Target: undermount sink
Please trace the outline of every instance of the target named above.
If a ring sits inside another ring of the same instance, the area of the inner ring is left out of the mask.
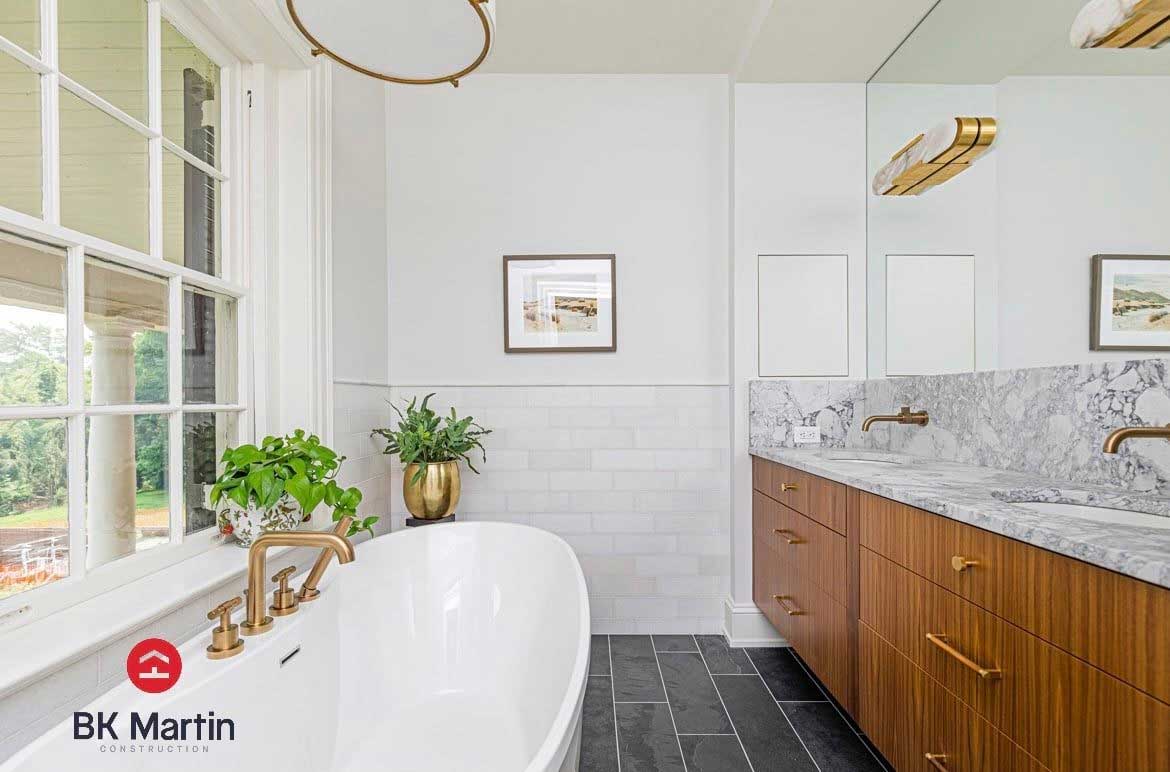
[[[1164,529],[1170,530],[1170,517],[1128,510],[1106,507],[1078,504],[1051,502],[1010,502],[1014,505],[1040,513],[1066,516],[1104,523]]]
[[[901,465],[906,463],[906,459],[898,455],[879,452],[870,452],[844,449],[846,450],[829,450],[823,451],[818,455],[823,459],[837,463],[872,465]]]

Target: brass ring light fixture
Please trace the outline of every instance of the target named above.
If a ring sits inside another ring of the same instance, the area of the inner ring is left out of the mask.
[[[312,53],[315,57],[324,54],[343,66],[367,76],[391,83],[415,85],[431,85],[449,83],[458,88],[460,79],[476,70],[487,58],[493,45],[495,22],[494,8],[489,6],[489,0],[466,0],[468,11],[475,13],[483,36],[482,46],[472,61],[453,72],[430,73],[417,77],[380,71],[374,67],[356,63],[354,55],[338,52],[336,43],[332,46],[324,40],[329,38],[319,30],[315,33],[310,31],[307,16],[323,11],[321,6],[336,6],[331,0],[286,0],[286,5],[292,21],[301,34],[313,46]],[[367,27],[370,39],[380,39],[382,32],[375,27]],[[325,9],[333,19],[338,10],[334,7]],[[460,3],[464,0],[448,0],[448,4],[454,1]],[[361,0],[351,0],[350,6]],[[425,4],[436,0],[423,0]],[[307,13],[305,9],[311,7],[311,12]],[[359,17],[355,23],[363,23]]]

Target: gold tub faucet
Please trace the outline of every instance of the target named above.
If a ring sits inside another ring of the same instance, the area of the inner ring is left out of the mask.
[[[926,410],[912,412],[910,406],[903,406],[897,415],[877,415],[866,418],[862,426],[862,432],[868,432],[873,424],[879,422],[888,422],[906,425],[913,425],[924,426],[928,424],[929,416]]]
[[[246,636],[261,635],[273,627],[273,618],[265,613],[265,597],[266,553],[268,548],[276,546],[315,547],[326,549],[336,555],[340,564],[350,563],[356,559],[353,545],[346,537],[333,532],[281,532],[271,531],[262,534],[253,541],[249,549],[248,564],[247,620],[241,625],[241,633]]]
[[[1127,440],[1137,438],[1170,439],[1170,425],[1163,427],[1125,427],[1117,429],[1110,433],[1104,441],[1103,452],[1109,454],[1115,454],[1119,452],[1120,445]]]
[[[298,602],[310,602],[317,599],[321,594],[317,587],[334,555],[333,550],[324,547],[304,582],[297,596]],[[352,516],[343,516],[336,524],[332,533],[345,538],[354,519]]]

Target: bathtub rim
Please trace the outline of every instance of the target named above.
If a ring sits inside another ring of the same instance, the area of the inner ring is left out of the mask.
[[[568,686],[544,739],[525,768],[525,772],[542,772],[560,769],[572,744],[580,720],[588,674],[591,634],[589,596],[582,568],[573,550],[564,539],[549,531],[519,524],[484,522],[443,523],[446,528],[474,529],[484,531],[534,532],[543,540],[556,545],[572,559],[579,598],[579,628],[582,633]],[[50,741],[52,733],[70,721],[68,717],[54,723],[0,763],[0,769],[24,762],[44,743]],[[244,667],[252,657],[261,656],[282,644],[282,636],[265,636],[253,642],[243,656],[227,661],[225,670]],[[381,535],[355,545],[360,561],[362,554],[378,549],[375,545],[392,538],[435,538],[435,533],[415,528]],[[336,583],[345,583],[346,577],[345,568],[333,565],[321,583],[322,591]],[[84,703],[89,705],[119,689],[129,690],[128,682],[123,680]],[[203,646],[199,635],[177,645],[184,653],[191,646],[196,653]],[[298,574],[297,579],[307,575],[306,571]]]

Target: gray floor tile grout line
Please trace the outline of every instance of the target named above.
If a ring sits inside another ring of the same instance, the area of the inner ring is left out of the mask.
[[[750,772],[755,772],[753,764],[739,735],[733,719],[727,709],[717,684],[714,680],[714,676],[711,672],[701,648],[699,648],[699,653],[725,714],[744,755],[744,757],[748,764]],[[698,649],[697,637],[692,636],[694,640]]]
[[[668,701],[616,701],[616,699],[614,704],[634,704],[632,705],[645,704],[651,705],[660,704],[668,704]]]
[[[887,768],[883,761],[878,757],[876,753],[860,732],[856,729],[850,721],[813,676],[811,672],[799,657],[797,657],[793,649],[789,648],[789,654],[809,677],[828,702],[834,709],[845,723],[848,728],[854,733],[862,744],[883,770]]]
[[[752,665],[768,693],[776,703],[778,708],[800,743],[805,750],[816,769],[820,772],[821,768],[805,742],[778,700],[765,679],[763,679],[748,650],[745,647],[744,652]]]
[[[682,749],[681,743],[673,713],[673,709],[669,702],[669,694],[666,689],[664,676],[663,676],[657,652],[655,650],[654,655],[664,694],[667,699],[668,712],[671,718],[676,741],[678,747],[683,768],[683,772],[687,772],[687,767],[685,755]],[[653,637],[651,635],[651,648],[654,649]]]
[[[611,700],[614,718],[615,744],[617,772],[621,772],[621,756],[620,741],[616,711],[616,692],[612,653],[612,644],[610,635],[606,635],[607,654],[609,659],[611,690]]]

